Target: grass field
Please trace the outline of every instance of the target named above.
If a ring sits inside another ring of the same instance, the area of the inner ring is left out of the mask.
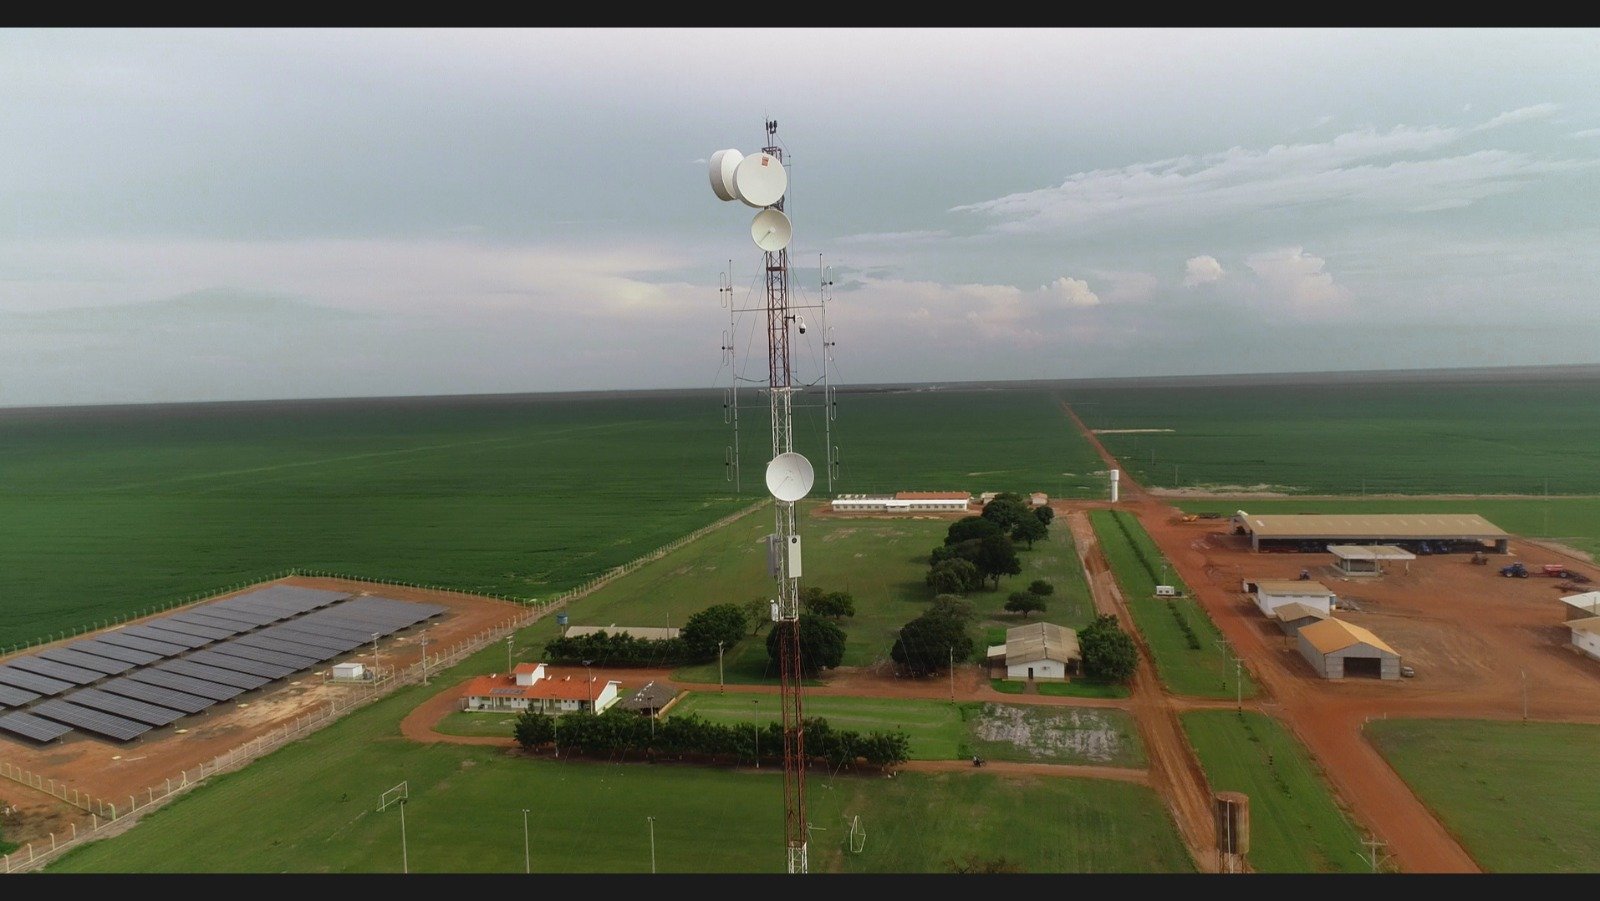
[[[749,417],[740,494],[724,477],[723,450],[729,439],[718,392],[661,395],[566,395],[0,410],[0,496],[7,513],[1,518],[0,647],[298,566],[522,597],[552,595],[765,496],[759,473],[768,455],[761,415]],[[1067,492],[1094,458],[1047,391],[841,394],[835,442],[845,454],[835,491],[949,488]],[[797,448],[821,460],[821,430],[796,421]],[[828,491],[819,472],[818,498]]]
[[[1036,687],[1039,694],[1050,696],[1098,698],[1116,699],[1129,697],[1131,692],[1128,686],[1118,683],[1104,683],[1075,679],[1066,683],[1048,682],[1037,683]],[[1009,694],[1024,694],[1024,683],[1002,679],[990,679],[990,685],[994,690]]]
[[[1181,721],[1214,790],[1242,792],[1249,797],[1250,849],[1247,860],[1257,873],[1290,873],[1370,872],[1370,866],[1363,861],[1359,835],[1339,807],[1303,747],[1273,719],[1255,712],[1193,711],[1181,714]]]
[[[1494,382],[1445,381],[1436,376],[1377,384],[1230,384],[1224,387],[1134,385],[1061,391],[1088,426],[1097,429],[1172,429],[1168,432],[1102,433],[1100,438],[1139,483],[1151,486],[1265,486],[1298,493],[1505,494],[1600,494],[1600,378],[1562,375]]]
[[[1382,754],[1487,871],[1506,873],[1593,873],[1600,868],[1600,791],[1586,777],[1600,742],[1600,725],[1578,724],[1388,719],[1369,722],[1365,732]]]
[[[1141,768],[1147,764],[1133,719],[1123,711],[1103,708],[1074,708],[896,699],[874,699],[812,695],[805,700],[805,715],[824,718],[834,728],[867,733],[897,728],[908,733],[911,759],[928,760],[964,759],[976,754],[989,759]],[[695,714],[719,723],[761,723],[778,721],[782,714],[777,696],[725,695],[712,692],[693,692],[673,708],[671,716]]]
[[[1155,599],[1151,567],[1160,572],[1161,558],[1149,536],[1132,516],[1118,511],[1090,510],[1091,523],[1122,590],[1133,619],[1151,653],[1158,674],[1169,690],[1176,694],[1204,697],[1254,697],[1257,688],[1248,673],[1236,670],[1217,643],[1223,637],[1203,609],[1189,597]],[[1175,575],[1168,573],[1168,582],[1188,594]],[[1186,623],[1199,646],[1193,647],[1182,625]],[[1143,558],[1136,552],[1135,548],[1143,549]]]
[[[398,720],[429,692],[494,666],[502,651],[491,647],[438,676],[430,689],[412,685],[239,771],[219,777],[151,815],[126,834],[75,849],[49,869],[58,872],[399,872],[401,852],[397,811],[375,812],[379,793],[403,780],[408,781],[407,850],[411,872],[522,872],[522,809],[527,808],[532,870],[539,873],[649,873],[648,817],[654,817],[659,872],[777,873],[782,871],[782,774],[682,766],[522,758],[495,747],[414,744],[398,736]],[[808,818],[820,827],[811,849],[812,872],[940,872],[966,852],[1018,861],[1034,872],[1173,872],[1191,868],[1168,815],[1153,793],[1143,786],[1084,779],[995,777],[984,772],[932,778],[906,772],[892,779],[845,775],[809,779]],[[869,836],[863,854],[846,852],[848,817],[860,816]],[[1022,806],[1051,810],[1049,817],[1016,817]],[[949,824],[947,829],[928,831],[930,817]]]
[[[434,727],[435,731],[451,735],[470,736],[490,736],[503,737],[510,740],[517,714],[498,712],[475,712],[457,711],[447,715]]]

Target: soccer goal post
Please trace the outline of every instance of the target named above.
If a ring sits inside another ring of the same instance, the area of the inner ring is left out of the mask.
[[[409,800],[408,781],[403,781],[394,787],[383,792],[380,797],[380,803],[377,809],[381,813],[391,806],[403,800]]]

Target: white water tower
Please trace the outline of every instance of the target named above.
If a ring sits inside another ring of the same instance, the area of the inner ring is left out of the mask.
[[[1113,504],[1118,501],[1118,495],[1120,472],[1117,468],[1109,470],[1110,500]]]

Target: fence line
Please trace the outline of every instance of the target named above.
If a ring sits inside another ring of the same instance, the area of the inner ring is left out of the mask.
[[[522,603],[532,608],[500,624],[484,629],[440,652],[426,655],[402,671],[387,670],[366,685],[366,691],[341,703],[338,698],[315,711],[296,718],[229,751],[129,796],[126,806],[97,798],[74,789],[69,797],[66,785],[0,761],[0,775],[33,788],[41,788],[90,814],[86,829],[69,822],[69,833],[62,839],[54,832],[49,834],[50,848],[36,850],[33,842],[0,858],[0,873],[24,872],[38,867],[68,849],[98,836],[104,829],[127,829],[144,814],[200,784],[205,778],[237,769],[336,720],[342,714],[386,696],[402,686],[417,683],[436,670],[453,664],[630,572],[767,505],[764,499],[591,579],[545,602],[494,595],[476,595],[461,590],[393,580],[372,579],[321,571],[292,569],[265,581],[291,576],[325,577],[436,590],[479,597],[488,596]],[[240,590],[231,586],[220,594]]]

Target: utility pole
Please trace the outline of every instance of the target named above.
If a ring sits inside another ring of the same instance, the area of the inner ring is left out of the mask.
[[[725,693],[723,662],[723,657],[724,641],[719,640],[718,645],[719,677],[719,693]]]
[[[1242,662],[1240,658],[1232,658],[1235,665],[1236,697],[1236,707],[1238,712],[1242,714],[1242,674],[1241,672]]]
[[[374,672],[375,679],[378,675],[379,663],[379,641],[380,633],[374,631],[373,635],[374,653],[374,662],[373,666]]]
[[[647,816],[647,820],[649,824],[650,836],[651,858],[651,870],[652,874],[656,873],[656,861],[653,824],[655,818],[652,816]]]
[[[404,813],[407,799],[401,798],[399,802],[400,821],[402,844],[402,873],[408,873],[408,856],[406,840],[405,818]]]
[[[953,645],[949,646],[950,662],[949,666],[950,678],[951,701],[955,702],[954,664],[953,663]]]
[[[1528,696],[1526,670],[1522,668],[1521,674],[1523,709],[1522,720],[1526,723],[1529,715],[1528,708]]]
[[[513,668],[513,647],[514,635],[508,635],[506,639],[507,655],[507,673],[510,674]]]
[[[524,832],[525,874],[531,874],[531,862],[528,825],[528,819],[529,809],[522,809]]]
[[[427,651],[428,639],[423,636],[420,641],[422,656],[423,685],[429,685],[428,674],[428,660]]]
[[[1380,859],[1380,852],[1387,844],[1372,838],[1368,838],[1361,843],[1369,849],[1369,856],[1365,856],[1363,859],[1370,863],[1372,873],[1376,873],[1379,871]]]
[[[594,713],[594,707],[593,685],[592,672],[590,669],[591,660],[587,659],[583,661],[586,671],[586,679],[588,687],[588,706],[589,712]]]

